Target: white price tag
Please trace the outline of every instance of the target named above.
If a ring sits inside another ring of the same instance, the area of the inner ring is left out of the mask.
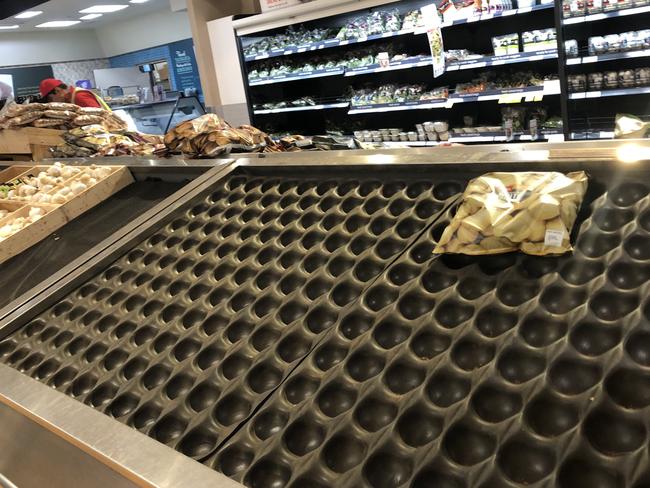
[[[564,238],[565,230],[555,230],[549,229],[546,230],[544,243],[545,246],[557,247],[561,247]]]

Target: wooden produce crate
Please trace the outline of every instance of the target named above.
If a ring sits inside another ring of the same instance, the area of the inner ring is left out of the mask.
[[[65,131],[50,129],[46,129],[30,127],[26,127],[18,129],[12,129],[0,130],[0,159],[22,161],[39,161],[50,156],[49,148],[65,143],[62,135]]]
[[[133,182],[134,180],[128,168],[121,166],[110,166],[111,173],[106,176],[76,195],[72,195],[65,203],[40,203],[4,198],[0,195],[0,215],[4,214],[3,209],[9,213],[0,218],[0,264],[42,240],[67,223]],[[13,166],[0,172],[0,185],[30,176],[35,176],[42,171],[46,171],[49,166]],[[20,229],[5,237],[6,232],[13,232],[7,227],[29,217],[31,212],[41,212],[42,216]],[[68,179],[46,194],[54,194],[59,189],[81,179],[81,175],[89,168],[81,167],[82,172]]]

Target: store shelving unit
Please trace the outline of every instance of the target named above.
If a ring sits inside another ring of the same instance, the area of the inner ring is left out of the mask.
[[[646,5],[630,2],[617,10],[602,12],[585,11],[585,15],[571,16],[571,12],[564,12],[561,22],[564,41],[576,40],[578,48],[578,56],[567,58],[565,62],[568,84],[566,97],[568,108],[567,139],[573,140],[596,139],[609,139],[614,137],[615,114],[620,113],[632,114],[643,118],[650,113],[650,80],[630,80],[629,75],[639,69],[650,67],[650,49],[646,41],[633,45],[622,44],[617,47],[607,36],[646,30],[650,24],[650,2]],[[609,80],[601,85],[590,83],[589,74],[609,75]],[[597,51],[590,44],[590,38],[600,36],[607,40]],[[586,76],[586,84],[578,84],[575,79]],[[624,77],[621,72],[627,73]],[[610,81],[614,78],[614,84]]]
[[[548,116],[561,116],[564,128],[547,130],[555,141],[562,133],[568,140],[583,132],[574,128],[571,121],[588,119],[591,115],[584,101],[599,98],[623,101],[650,94],[650,88],[643,86],[570,93],[563,76],[576,72],[586,72],[602,65],[605,69],[614,63],[629,63],[633,66],[642,66],[650,56],[650,49],[592,55],[582,46],[578,57],[568,58],[555,47],[525,53],[520,39],[519,52],[497,56],[492,53],[491,38],[503,34],[555,27],[559,46],[567,39],[586,39],[603,28],[603,35],[613,32],[611,24],[632,25],[650,20],[650,4],[620,10],[563,18],[561,1],[555,2],[515,8],[441,22],[445,50],[467,49],[479,55],[457,61],[448,61],[443,75],[434,79],[426,32],[420,27],[403,29],[348,39],[333,38],[243,55],[245,46],[261,37],[270,37],[282,32],[285,28],[270,29],[238,37],[252,123],[270,132],[297,132],[313,134],[334,130],[349,134],[356,130],[372,130],[389,126],[411,131],[418,124],[428,120],[448,120],[451,127],[459,127],[466,116],[472,117],[477,125],[501,125],[502,108],[511,107],[544,107]],[[424,85],[429,89],[447,85],[449,94],[446,98],[408,100],[360,105],[350,98],[352,91],[364,87],[375,88],[391,84]],[[465,93],[455,92],[454,86],[490,73],[517,73],[530,71],[560,79],[544,85]],[[375,2],[371,8],[302,23],[307,29],[329,27],[334,32],[352,18],[375,11],[399,10],[401,16],[424,5],[429,1],[408,0],[396,3]],[[375,54],[392,49],[407,56],[384,66],[378,64],[362,65],[346,65],[344,61],[358,51]],[[289,62],[295,66],[310,64],[303,72],[292,70],[271,77],[248,76],[261,62],[271,66]],[[527,140],[496,135],[450,136],[451,142],[502,142],[512,140]],[[606,111],[618,103],[597,104],[595,117],[614,116]],[[321,69],[313,69],[323,58],[336,65]],[[591,131],[602,137],[609,136],[610,130]],[[286,106],[272,107],[280,101]],[[292,117],[294,111],[305,116]],[[389,122],[381,114],[390,114]],[[430,142],[418,140],[425,147]]]

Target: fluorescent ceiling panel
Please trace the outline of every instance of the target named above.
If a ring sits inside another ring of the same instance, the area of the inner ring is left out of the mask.
[[[15,18],[20,19],[29,19],[37,16],[42,14],[44,12],[40,11],[25,11],[15,16]]]
[[[81,19],[79,20],[92,20],[103,16],[103,14],[88,14],[79,18]]]
[[[38,25],[35,27],[40,28],[58,28],[67,27],[78,24],[81,22],[79,21],[49,21],[51,22],[46,22]]]
[[[17,29],[19,28],[19,25],[0,25],[0,30],[4,30]]]
[[[102,13],[110,13],[119,11],[129,7],[127,5],[97,5],[78,11],[81,13],[87,14]]]

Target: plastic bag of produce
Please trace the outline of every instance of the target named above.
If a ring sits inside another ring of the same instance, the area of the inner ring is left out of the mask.
[[[625,139],[644,138],[650,127],[650,123],[646,123],[636,116],[627,114],[617,114],[615,122],[615,133],[614,131],[615,138]]]
[[[489,173],[470,181],[464,193],[462,202],[455,216],[443,233],[433,253],[454,253],[474,255],[496,254],[520,250],[528,254],[538,255],[561,254],[572,250],[569,238],[580,206],[587,188],[587,175],[583,172],[574,172],[566,175],[555,172],[523,172],[519,173]]]

